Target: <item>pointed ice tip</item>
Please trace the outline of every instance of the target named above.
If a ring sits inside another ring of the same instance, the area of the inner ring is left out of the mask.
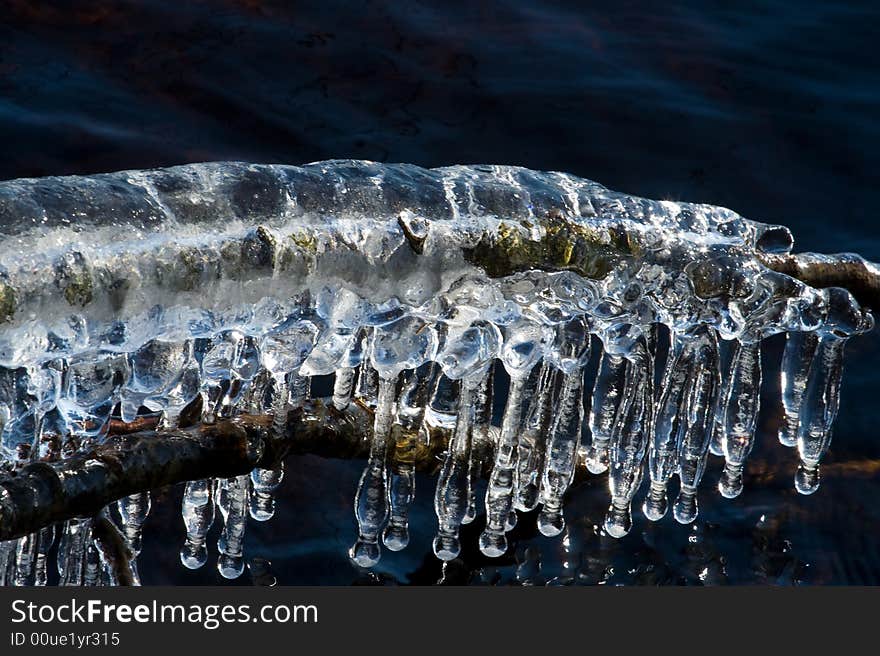
[[[690,524],[694,522],[698,515],[698,506],[695,492],[681,490],[673,506],[673,514],[677,522],[684,525]]]
[[[387,526],[383,535],[383,543],[390,551],[401,551],[409,544],[409,536],[407,526]]]
[[[461,549],[459,537],[453,536],[449,536],[437,535],[433,542],[433,549],[436,556],[443,561],[449,561],[455,559],[460,553]]]
[[[743,489],[743,477],[742,468],[726,464],[718,484],[718,488],[719,492],[724,498],[731,499],[738,497],[741,493]]]
[[[372,567],[379,562],[381,555],[380,549],[378,544],[374,542],[367,542],[360,539],[349,549],[349,556],[353,563],[361,567],[368,568]]]
[[[206,545],[202,545],[194,548],[186,545],[180,552],[180,559],[183,566],[191,570],[196,570],[204,566],[207,561],[208,555]]]
[[[820,486],[820,480],[819,469],[817,465],[812,467],[802,463],[799,466],[795,475],[795,487],[798,493],[802,495],[810,495],[816,492]]]
[[[668,510],[668,502],[664,484],[660,484],[660,487],[656,489],[653,484],[648,495],[645,499],[642,508],[643,513],[647,519],[653,522],[661,520],[666,514]]]
[[[589,472],[596,475],[604,473],[608,468],[608,455],[606,449],[597,449],[591,446],[587,451],[585,462],[586,467]]]
[[[604,523],[604,528],[607,534],[615,538],[621,538],[627,535],[630,531],[632,527],[632,520],[630,508],[627,506],[620,506],[613,503],[609,508]]]
[[[495,558],[502,556],[507,550],[507,541],[504,533],[494,532],[487,529],[480,535],[479,542],[479,549],[486,557]]]
[[[251,497],[249,508],[249,516],[256,521],[261,522],[267,521],[273,517],[275,513],[275,504],[274,499],[270,497],[265,498],[261,498],[256,496]]]
[[[218,560],[217,565],[218,572],[225,578],[231,580],[235,579],[241,576],[244,570],[244,561],[242,557],[237,557],[221,554]]]
[[[561,512],[542,509],[539,515],[537,524],[539,532],[546,537],[554,537],[560,534],[563,530],[565,526],[565,521]]]

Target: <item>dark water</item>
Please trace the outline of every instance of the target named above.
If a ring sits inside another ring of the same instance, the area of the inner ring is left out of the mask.
[[[105,2],[5,0],[0,6],[0,178],[137,168],[219,159],[298,163],[339,156],[432,165],[485,162],[564,170],[597,180],[612,188],[645,196],[708,202],[733,208],[749,218],[790,225],[800,250],[853,251],[880,260],[880,224],[874,215],[880,166],[880,73],[876,54],[880,8],[876,2],[502,2],[322,2],[308,4],[251,0]],[[790,490],[792,456],[773,443],[779,403],[772,387],[778,343],[767,348],[765,405],[754,473],[744,495],[731,503],[703,494],[703,514],[694,531],[668,520],[652,526],[638,518],[633,534],[620,542],[594,535],[605,503],[602,480],[584,482],[571,493],[569,549],[521,529],[512,557],[500,562],[484,560],[475,551],[477,527],[464,535],[468,551],[444,572],[429,553],[434,526],[429,482],[421,479],[411,547],[383,559],[372,578],[405,582],[542,582],[559,577],[584,582],[880,583],[880,452],[875,419],[880,339],[875,335],[850,342],[841,411],[822,489],[813,497],[799,497]],[[271,560],[271,575],[242,577],[240,584],[276,578],[283,583],[348,583],[372,579],[349,564],[345,554],[354,533],[351,501],[362,464],[300,457],[291,461],[275,520],[248,528],[247,555]],[[211,567],[192,573],[178,566],[176,551],[183,534],[176,508],[177,489],[158,497],[147,527],[140,572],[147,583],[214,583],[220,580]]]

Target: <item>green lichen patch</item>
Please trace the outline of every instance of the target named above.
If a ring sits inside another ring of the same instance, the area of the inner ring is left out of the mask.
[[[76,307],[85,307],[93,300],[94,285],[92,273],[84,255],[77,251],[71,251],[62,255],[57,262],[55,268],[55,281],[69,305]]]
[[[484,236],[474,248],[465,250],[465,258],[471,263],[481,268],[491,277],[501,277],[532,269],[573,271],[587,278],[596,280],[604,278],[622,258],[638,256],[640,249],[623,231],[610,227],[597,228],[567,220],[560,211],[552,211],[539,223],[542,229],[540,238],[535,239],[527,228],[532,226],[501,223],[496,232]]]
[[[4,323],[10,321],[14,315],[16,307],[16,299],[14,290],[11,286],[0,280],[0,323]]]

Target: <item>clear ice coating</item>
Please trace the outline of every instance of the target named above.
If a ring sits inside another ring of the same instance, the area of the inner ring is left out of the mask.
[[[609,505],[603,530],[618,538],[632,527],[631,507],[645,479],[644,515],[655,522],[668,513],[667,486],[676,475],[681,485],[671,513],[681,523],[693,522],[709,452],[726,458],[718,488],[725,497],[740,495],[746,461],[754,445],[760,398],[762,339],[786,333],[779,386],[785,420],[778,439],[798,451],[797,491],[814,493],[838,408],[844,346],[848,338],[873,328],[873,318],[842,288],[817,289],[765,267],[763,256],[792,249],[788,229],[750,221],[722,207],[632,197],[570,175],[503,166],[457,166],[435,169],[344,160],[293,166],[216,163],[100,175],[0,182],[0,438],[3,466],[11,470],[33,460],[59,458],[104,440],[112,418],[128,422],[147,412],[161,414],[160,429],[174,429],[197,397],[206,424],[244,412],[272,415],[271,430],[284,431],[289,414],[309,397],[312,377],[333,376],[331,404],[342,412],[355,401],[375,413],[368,460],[354,496],[357,538],[349,556],[365,568],[379,561],[382,545],[393,551],[407,547],[418,451],[436,439],[448,440],[433,497],[438,522],[433,550],[444,561],[460,554],[460,527],[486,514],[478,548],[487,556],[501,556],[519,511],[538,510],[539,532],[552,537],[565,531],[564,498],[580,462],[592,474],[608,473]],[[245,523],[271,519],[282,468],[229,479],[187,483],[181,512],[187,535],[179,557],[188,569],[208,561],[207,535],[217,517],[221,520],[218,569],[225,578],[242,574]],[[0,546],[0,581],[9,584],[46,583],[47,552],[59,541],[58,574],[65,585],[106,582],[110,566],[92,538],[91,520],[83,517]],[[145,491],[118,501],[121,535],[136,558],[151,499]],[[662,323],[670,336],[668,357],[657,358],[657,327]],[[499,397],[495,380],[503,367],[511,382]],[[499,426],[491,425],[494,405],[502,412]],[[488,480],[484,499],[477,492],[484,475]]]

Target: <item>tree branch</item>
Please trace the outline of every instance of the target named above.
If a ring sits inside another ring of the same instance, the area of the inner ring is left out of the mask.
[[[35,462],[0,477],[0,541],[21,537],[53,523],[80,516],[92,516],[117,499],[140,492],[191,480],[232,477],[247,473],[257,467],[272,469],[289,454],[306,453],[344,459],[367,458],[372,427],[372,411],[354,402],[344,411],[338,411],[330,404],[320,399],[308,401],[302,408],[290,413],[285,433],[278,434],[271,430],[273,418],[269,416],[243,415],[235,419],[178,431],[158,432],[149,429],[127,434],[125,424],[114,427],[117,433],[89,451],[55,462]],[[421,468],[436,468],[437,456],[442,450],[449,438],[441,432],[433,431],[431,442],[416,453],[416,465]]]
[[[854,253],[847,253],[828,255],[813,253],[798,253],[796,254],[758,254],[759,258],[765,266],[775,271],[786,274],[816,288],[839,287],[847,289],[860,304],[869,309],[880,309],[880,266]]]

